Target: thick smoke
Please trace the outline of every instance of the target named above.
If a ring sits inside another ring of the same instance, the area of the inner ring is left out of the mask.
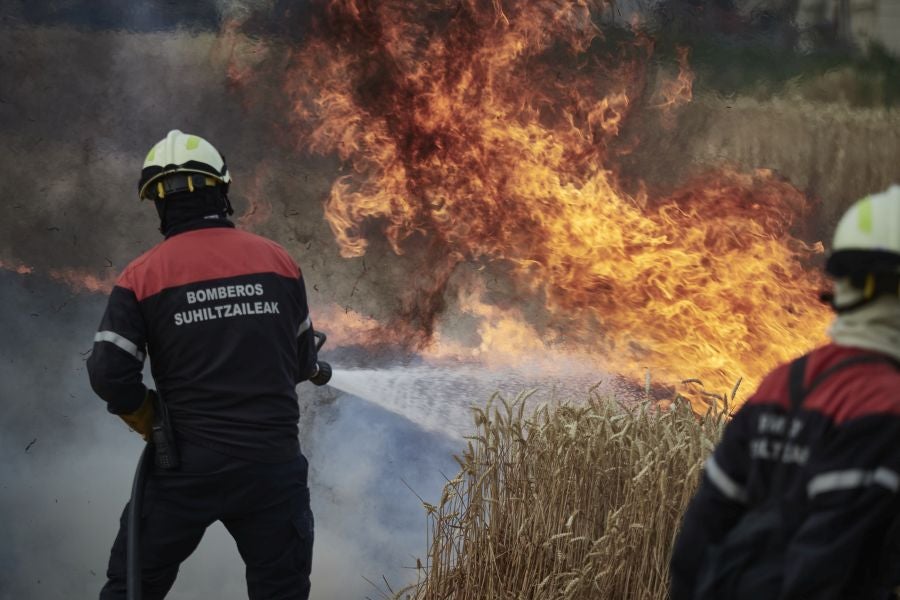
[[[37,599],[94,598],[104,580],[105,565],[141,446],[140,439],[109,414],[89,388],[84,365],[104,299],[99,295],[74,295],[63,286],[38,276],[26,278],[0,271],[0,303],[4,336],[0,351],[0,379],[3,383],[4,412],[0,420],[0,452],[4,458],[0,471],[0,532],[5,542],[0,553],[0,599]],[[415,572],[407,570],[423,552],[424,512],[413,492],[432,499],[440,492],[443,474],[455,473],[452,454],[460,449],[458,439],[427,430],[411,420],[354,397],[331,391],[315,391],[308,383],[300,388],[303,412],[301,441],[311,464],[311,488],[317,525],[312,598],[324,600],[358,598],[379,595],[367,579],[383,586],[382,575],[397,588],[409,583]],[[245,598],[242,563],[232,540],[220,525],[211,528],[197,552],[186,562],[170,598],[176,599]]]
[[[0,270],[0,327],[5,334],[0,349],[0,373],[5,411],[0,419],[0,452],[4,458],[0,473],[0,534],[6,542],[0,550],[0,600],[86,598],[95,596],[104,580],[105,567],[142,441],[109,413],[89,388],[84,364],[91,347],[90,339],[105,304],[102,295],[76,294],[63,285],[38,276],[23,277]],[[378,597],[386,579],[396,589],[415,580],[414,564],[424,554],[425,514],[416,496],[432,501],[437,498],[445,477],[452,477],[457,467],[451,456],[461,449],[461,437],[469,428],[468,401],[499,390],[509,396],[536,383],[526,372],[499,373],[472,368],[464,372],[421,366],[408,369],[338,370],[334,382],[350,394],[337,389],[320,391],[307,384],[301,386],[301,442],[311,464],[311,489],[317,524],[312,599],[325,600]],[[177,600],[245,598],[242,563],[232,540],[220,525],[211,527],[197,551],[184,565],[170,597]],[[532,404],[567,397],[573,388],[586,389],[593,381],[573,381],[555,390],[544,386]],[[584,372],[573,365],[572,373]]]

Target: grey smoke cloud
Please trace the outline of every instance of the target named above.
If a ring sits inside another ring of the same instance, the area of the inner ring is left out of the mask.
[[[0,271],[0,327],[5,334],[0,349],[0,377],[4,410],[0,415],[0,512],[4,517],[0,522],[0,600],[94,598],[104,580],[105,566],[142,442],[112,415],[89,388],[83,364],[105,300],[99,295],[73,295],[63,286],[36,276],[24,277]],[[460,449],[460,439],[423,428],[418,423],[364,400],[333,391],[317,391],[307,384],[300,387],[303,413],[301,443],[310,460],[312,501],[317,523],[312,599],[325,600],[377,597],[377,590],[365,580],[380,582],[383,575],[398,589],[416,576],[409,568],[424,551],[425,513],[409,486],[426,499],[439,496],[444,474],[456,473],[452,454]],[[218,524],[209,530],[197,553],[185,563],[170,599],[245,598],[242,563],[232,540]]]
[[[6,210],[0,222],[0,262],[13,265],[25,264],[41,274],[70,268],[101,278],[113,276],[135,257],[159,241],[158,222],[153,207],[136,199],[136,184],[146,150],[173,128],[203,135],[225,154],[234,180],[230,195],[239,217],[253,213],[247,225],[287,246],[306,273],[312,303],[322,305],[340,300],[368,313],[383,314],[393,306],[393,292],[404,278],[405,261],[380,261],[376,250],[367,257],[368,267],[378,266],[378,277],[360,277],[363,260],[342,260],[328,227],[323,223],[323,202],[340,166],[334,158],[304,157],[293,151],[282,122],[270,106],[247,106],[241,95],[229,89],[226,76],[230,50],[223,38],[205,29],[132,31],[88,28],[66,22],[26,19],[13,11],[0,17],[0,152],[0,201]],[[250,3],[226,3],[222,14],[246,11]]]

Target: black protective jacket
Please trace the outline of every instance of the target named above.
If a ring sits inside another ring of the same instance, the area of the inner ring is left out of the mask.
[[[830,344],[808,356],[803,388],[808,391],[798,411],[790,412],[788,364],[773,371],[727,426],[723,438],[707,462],[700,488],[686,512],[671,562],[672,600],[694,599],[700,572],[710,559],[710,551],[752,510],[765,504],[777,506],[783,522],[777,545],[761,556],[760,561],[777,560],[784,573],[780,591],[771,600],[885,599],[900,567],[895,550],[896,530],[900,510],[900,373],[887,356]],[[826,376],[822,375],[853,356],[853,363]],[[772,489],[775,472],[781,472],[778,491]],[[866,362],[857,362],[862,355],[869,355]]]
[[[294,459],[299,452],[298,425],[299,412],[295,384],[308,378],[316,368],[316,353],[303,278],[295,262],[281,246],[267,239],[237,229],[225,221],[200,221],[191,229],[173,235],[128,265],[113,288],[87,366],[93,390],[107,402],[110,413],[125,414],[137,410],[147,394],[141,375],[145,358],[149,354],[153,379],[170,412],[177,437],[233,456],[259,462],[279,462]]]

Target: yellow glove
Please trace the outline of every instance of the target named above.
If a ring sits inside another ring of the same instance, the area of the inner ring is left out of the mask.
[[[152,390],[148,390],[144,400],[140,407],[135,411],[131,413],[118,415],[131,429],[142,435],[145,441],[149,440],[150,435],[155,414],[153,398],[155,394]]]

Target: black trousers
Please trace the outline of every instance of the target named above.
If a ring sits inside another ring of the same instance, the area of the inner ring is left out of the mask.
[[[164,598],[174,583],[180,565],[197,547],[207,527],[220,520],[235,540],[246,567],[246,580],[250,600],[307,600],[309,595],[314,525],[307,482],[308,462],[302,454],[291,462],[275,464],[252,463],[229,457],[195,445],[180,443],[181,465],[177,470],[167,471],[154,468],[148,473],[142,513],[140,547],[142,563],[143,600],[159,600]],[[100,594],[100,600],[125,600],[126,593],[127,505],[121,518],[119,531],[112,548],[107,574],[108,580]]]

